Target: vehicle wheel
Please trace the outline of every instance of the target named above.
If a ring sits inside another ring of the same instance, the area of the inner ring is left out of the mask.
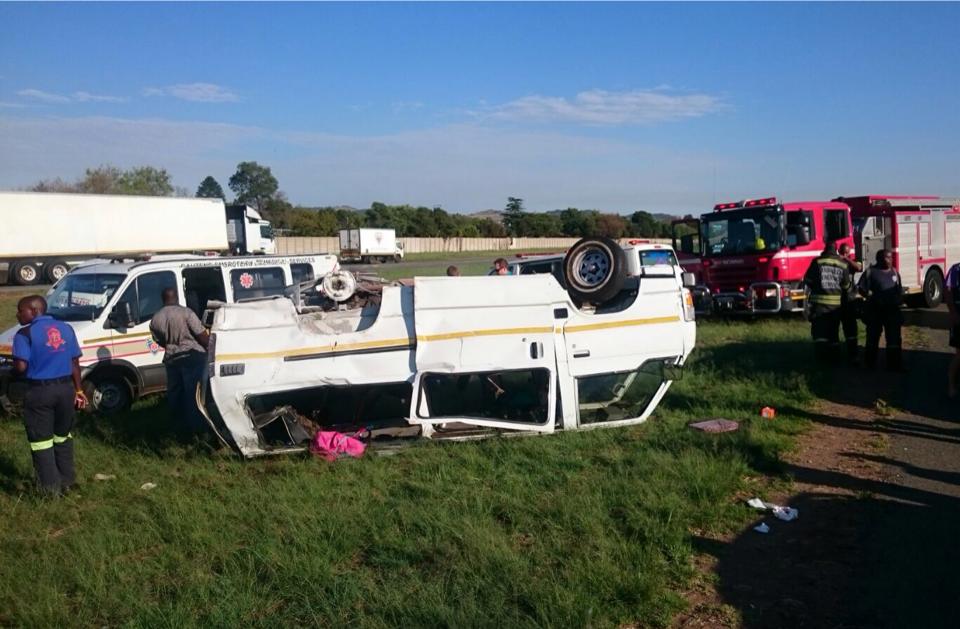
[[[91,380],[84,383],[84,390],[90,403],[91,410],[102,415],[112,415],[129,410],[132,404],[132,395],[128,383],[121,376],[113,374]]]
[[[371,263],[371,259],[367,256],[361,256],[360,260],[361,264],[369,264]]]
[[[23,286],[33,285],[37,283],[40,278],[40,272],[37,266],[30,263],[22,262],[13,265],[10,275],[14,283]]]
[[[70,268],[66,262],[62,260],[56,260],[54,261],[45,263],[43,266],[43,275],[46,281],[54,285],[57,282],[65,275],[69,272]]]
[[[612,239],[605,237],[581,239],[570,248],[565,257],[563,268],[569,294],[577,300],[599,304],[608,301],[617,295],[624,285],[626,274],[626,257],[621,247]]]
[[[381,256],[377,258],[377,262],[381,264],[383,264],[387,262],[387,257],[385,256]]]
[[[927,308],[936,308],[942,301],[944,289],[944,280],[939,270],[930,268],[925,277],[922,296],[920,300],[921,304]]]
[[[398,255],[394,255],[392,259],[392,260],[394,263],[398,263],[401,261],[401,257]]]

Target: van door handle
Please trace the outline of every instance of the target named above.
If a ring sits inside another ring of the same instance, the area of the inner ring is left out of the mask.
[[[590,351],[588,350],[579,350],[573,352],[573,357],[576,358],[582,358],[589,357],[590,355]]]
[[[532,359],[542,358],[544,355],[543,342],[532,342],[530,345],[530,355]]]

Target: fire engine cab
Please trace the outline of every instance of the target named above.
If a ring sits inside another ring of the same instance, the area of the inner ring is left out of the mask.
[[[798,311],[803,309],[804,292],[801,282],[812,260],[820,254],[828,242],[851,245],[866,268],[873,263],[879,249],[891,249],[911,305],[934,307],[942,300],[945,271],[960,259],[960,199],[948,199],[932,196],[869,196],[838,197],[830,201],[781,202],[774,197],[719,204],[698,219],[680,221],[687,232],[681,237],[674,225],[674,244],[685,271],[696,273],[698,282],[693,291],[697,312],[739,313],[754,314]]]
[[[893,252],[894,265],[899,271],[909,305],[935,307],[942,302],[945,272],[960,260],[960,199],[925,196],[871,196],[839,197],[833,201],[845,203],[851,208],[858,259],[863,261],[865,267],[874,262],[877,250],[888,249]]]
[[[688,234],[674,245],[685,254],[680,260],[686,271],[699,272],[700,281],[694,296],[699,312],[762,313],[802,311],[804,294],[801,282],[811,261],[821,253],[826,243],[832,241],[854,245],[849,205],[835,201],[780,202],[775,196],[716,205],[698,220],[697,239]],[[686,262],[693,262],[699,269],[686,268]]]

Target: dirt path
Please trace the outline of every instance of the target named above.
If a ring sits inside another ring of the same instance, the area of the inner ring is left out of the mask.
[[[946,312],[910,313],[906,374],[870,373],[842,368],[836,375],[849,385],[842,391],[823,392],[824,401],[815,413],[807,413],[815,426],[784,466],[794,483],[791,495],[764,495],[763,499],[799,508],[801,518],[791,523],[761,517],[737,535],[722,539],[698,538],[700,578],[687,596],[691,609],[676,620],[675,627],[957,627],[960,609],[960,413],[957,404],[944,398],[947,354]],[[761,519],[772,527],[766,536],[751,529]]]

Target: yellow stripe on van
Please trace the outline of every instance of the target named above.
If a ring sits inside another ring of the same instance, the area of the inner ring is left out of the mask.
[[[84,340],[82,344],[86,345],[114,340],[120,342],[122,342],[127,339],[151,336],[152,333],[148,331],[144,332],[131,334],[118,334],[114,336],[98,337]]]
[[[269,352],[245,353],[228,353],[216,355],[216,361],[232,361],[271,358],[281,358],[301,356],[316,354],[333,353],[356,350],[395,347],[405,347],[412,346],[414,340],[407,338],[393,339],[340,344]]]
[[[557,331],[566,333],[615,328],[676,322],[680,320],[679,315],[666,316],[640,319],[626,320],[578,325],[568,325],[561,329]]]
[[[553,325],[550,326],[528,327],[476,330],[472,330],[448,333],[427,335],[417,335],[417,342],[424,342],[450,340],[462,338],[502,335],[525,334],[550,333],[554,330]]]

